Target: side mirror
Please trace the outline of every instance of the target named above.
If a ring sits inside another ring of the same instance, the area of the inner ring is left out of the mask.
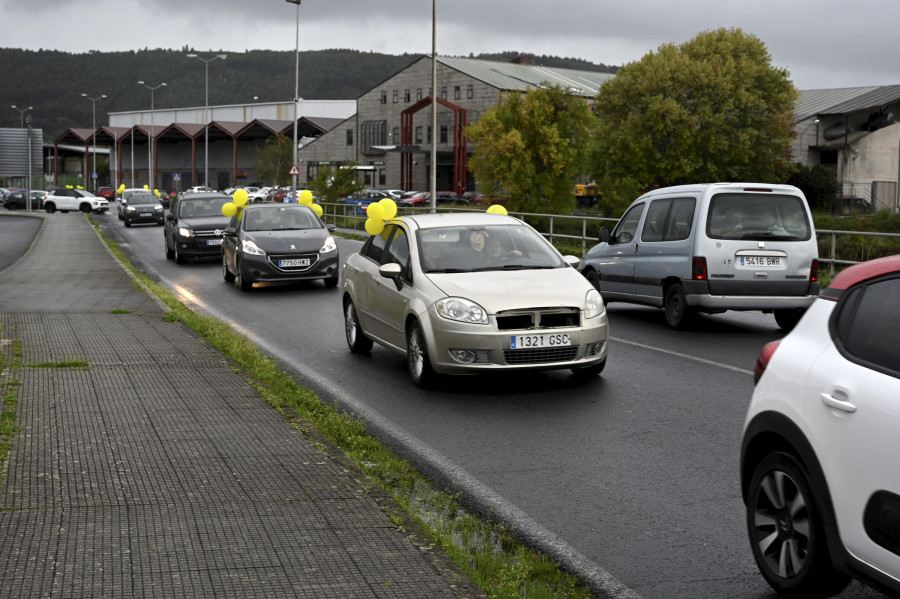
[[[610,229],[607,227],[602,227],[599,232],[599,243],[608,243],[610,238]]]
[[[578,269],[582,261],[577,256],[571,255],[563,255],[563,259],[566,263],[568,265],[573,268]]]
[[[332,233],[337,229],[336,225],[332,224],[326,224],[326,227],[329,232]]]
[[[402,288],[402,282],[400,278],[402,274],[402,267],[397,263],[383,264],[379,269],[379,274],[384,277],[393,280],[398,291]]]

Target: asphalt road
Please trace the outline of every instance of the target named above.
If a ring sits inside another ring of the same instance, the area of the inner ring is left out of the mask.
[[[581,383],[566,373],[449,377],[437,391],[415,389],[406,374],[404,359],[377,346],[368,357],[349,353],[344,338],[339,289],[326,289],[319,283],[258,288],[248,294],[223,281],[218,260],[177,265],[164,259],[161,226],[125,228],[113,215],[97,217],[105,233],[118,240],[132,261],[196,308],[227,321],[304,377],[306,382],[365,417],[378,435],[435,477],[475,496],[475,503],[527,527],[539,541],[603,569],[646,598],[774,597],[757,571],[747,544],[738,481],[738,456],[742,419],[752,390],[752,365],[763,343],[782,336],[771,315],[731,313],[705,318],[694,331],[670,331],[660,311],[621,304],[608,306],[612,339],[607,368],[602,377]],[[856,583],[840,596],[845,599],[882,596]],[[343,239],[338,243],[343,256],[359,247],[359,243]]]

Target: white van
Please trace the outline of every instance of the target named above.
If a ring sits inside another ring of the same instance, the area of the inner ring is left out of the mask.
[[[605,301],[625,301],[664,308],[667,322],[674,328],[686,327],[695,312],[718,313],[728,310],[760,310],[774,313],[777,324],[784,329],[792,328],[819,293],[817,242],[808,203],[800,190],[793,186],[750,183],[713,183],[661,188],[645,194],[633,202],[611,233],[607,227],[600,230],[599,243],[588,252],[580,271],[600,292]]]

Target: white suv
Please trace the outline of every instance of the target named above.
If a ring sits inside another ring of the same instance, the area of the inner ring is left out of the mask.
[[[63,189],[56,189],[44,198],[43,203],[43,207],[46,212],[51,213],[57,210],[64,213],[70,211],[102,213],[108,212],[109,204],[105,198],[97,196],[90,192],[82,189],[68,188]]]
[[[839,591],[854,577],[884,592],[900,594],[900,469],[895,461],[900,455],[900,255],[859,264],[841,272],[807,311],[794,330],[783,339],[766,345],[757,361],[755,388],[746,418],[741,453],[741,481],[751,548],[762,575],[776,591],[791,597],[826,597]]]

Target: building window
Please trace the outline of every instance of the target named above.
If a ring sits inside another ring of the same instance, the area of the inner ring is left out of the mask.
[[[448,88],[445,86],[444,85],[441,89],[441,98],[446,99],[447,99],[447,94]]]
[[[386,145],[386,121],[366,121],[362,123],[361,128],[360,151],[365,154],[384,154],[383,150],[374,149],[373,146]]]
[[[409,103],[411,98],[410,90],[408,89],[407,88],[404,92],[404,102]]]
[[[387,92],[385,91],[381,91],[380,100],[381,104],[386,104],[387,102]]]
[[[473,99],[474,97],[474,86],[470,83],[467,87],[467,98],[469,99]]]
[[[444,144],[448,143],[448,135],[449,129],[447,125],[441,125],[440,130],[440,143]]]
[[[393,90],[393,103],[398,103],[399,101],[399,90]]]
[[[423,141],[423,130],[422,126],[416,126],[415,129],[415,143],[420,145]]]
[[[352,146],[353,144],[353,129],[347,129],[346,132],[346,145],[348,146]]]
[[[432,141],[432,129],[430,125],[427,128],[427,143],[431,143]]]
[[[400,145],[401,141],[400,136],[400,127],[394,127],[392,131],[392,138],[391,143],[395,145]]]
[[[386,179],[385,170],[383,169],[379,169],[378,172],[379,185],[383,186],[386,185]]]
[[[423,92],[422,88],[418,88],[416,94],[416,99],[417,101],[421,101],[423,98]]]
[[[461,97],[461,87],[459,86],[455,86],[454,89],[454,99],[458,101]]]

